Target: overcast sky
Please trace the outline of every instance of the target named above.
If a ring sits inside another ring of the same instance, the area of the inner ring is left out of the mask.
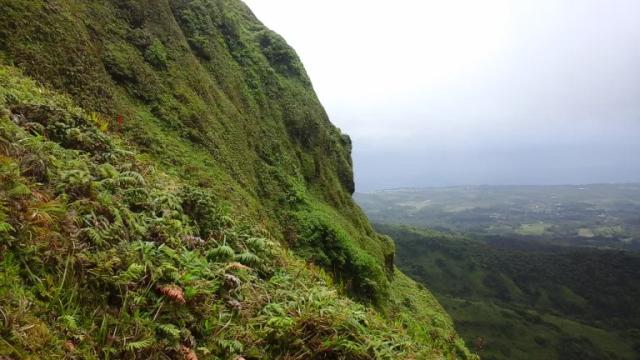
[[[481,184],[553,184],[640,181],[640,0],[403,0],[387,1],[365,0],[247,0],[247,4],[265,24],[285,37],[301,57],[319,95],[333,122],[353,138],[357,191],[404,187]]]

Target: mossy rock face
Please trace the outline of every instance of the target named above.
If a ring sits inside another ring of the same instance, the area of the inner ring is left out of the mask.
[[[107,328],[119,319],[113,314],[137,314],[139,333],[120,334],[129,341],[120,343],[106,335],[88,346],[73,337],[71,345],[93,356],[96,345],[113,340],[119,356],[138,357],[169,349],[171,357],[180,353],[179,343],[193,349],[192,337],[204,341],[213,331],[197,321],[193,312],[177,310],[180,324],[148,324],[151,303],[168,297],[174,305],[194,299],[196,306],[214,306],[207,311],[229,306],[230,302],[208,303],[202,299],[218,291],[220,278],[208,273],[185,279],[189,262],[222,270],[256,271],[252,283],[270,293],[290,284],[293,295],[304,292],[288,282],[272,284],[275,268],[287,273],[299,257],[314,262],[331,275],[336,284],[325,284],[366,304],[372,304],[394,324],[403,321],[412,334],[388,325],[396,335],[412,338],[420,354],[456,354],[455,333],[449,324],[442,328],[451,337],[441,343],[419,340],[419,333],[430,330],[400,315],[409,310],[396,296],[392,241],[376,234],[351,196],[354,190],[350,139],[330,123],[294,50],[281,37],[263,26],[240,0],[103,1],[57,0],[6,0],[0,4],[0,117],[4,131],[0,141],[0,163],[9,187],[2,189],[0,200],[1,253],[14,256],[0,259],[19,270],[15,278],[24,298],[38,298],[41,314],[77,317],[79,330],[103,326],[85,312],[91,306],[100,307]],[[256,358],[276,358],[303,324],[280,318],[267,337],[279,345],[268,351],[246,339],[245,347],[231,339],[205,346],[217,356],[256,352]],[[21,215],[44,221],[60,236],[37,242],[25,252],[16,245],[28,237],[17,224]],[[82,271],[92,271],[76,291],[95,293],[97,297],[65,299],[78,308],[51,309],[48,305],[61,300],[54,289],[69,290],[68,276],[82,277]],[[368,352],[366,337],[324,339],[336,349],[362,348],[341,354],[348,358],[386,357]],[[290,245],[296,256],[283,251],[279,256],[256,253],[254,237]],[[52,329],[52,342],[74,335],[70,329]],[[18,338],[15,351],[0,345],[0,356],[25,353]],[[70,238],[95,254],[65,253],[75,247]],[[20,264],[36,255],[44,261],[27,270]],[[167,261],[145,265],[146,251]],[[45,205],[45,215],[22,212]],[[332,319],[313,326],[334,326],[341,314]],[[313,266],[305,282],[323,271]],[[250,319],[263,317],[256,303]],[[243,309],[233,302],[229,310],[242,314]],[[34,203],[18,197],[36,193]],[[55,255],[58,250],[67,255],[68,263]],[[329,304],[348,299],[337,295]],[[390,358],[402,354],[388,349]]]

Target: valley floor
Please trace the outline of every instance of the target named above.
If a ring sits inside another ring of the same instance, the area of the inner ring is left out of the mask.
[[[452,317],[458,330],[468,345],[484,359],[576,359],[637,359],[640,355],[640,307],[636,301],[640,296],[640,254],[616,250],[591,249],[529,244],[524,250],[517,242],[511,249],[504,242],[497,246],[469,236],[391,225],[376,225],[377,230],[393,237],[397,245],[397,261],[399,268],[431,290]]]

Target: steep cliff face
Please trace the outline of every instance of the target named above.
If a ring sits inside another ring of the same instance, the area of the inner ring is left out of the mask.
[[[0,355],[26,357],[30,353],[48,354],[77,351],[101,357],[187,356],[203,343],[200,355],[221,358],[254,352],[254,358],[299,358],[300,354],[322,358],[385,358],[367,345],[368,330],[357,336],[344,335],[332,343],[328,334],[306,327],[320,325],[274,301],[281,308],[273,309],[264,297],[287,288],[291,296],[303,295],[307,286],[321,293],[335,287],[384,314],[391,325],[371,314],[372,331],[385,331],[391,336],[408,336],[416,354],[467,354],[437,302],[393,268],[393,242],[375,233],[351,197],[354,190],[349,138],[330,123],[295,52],[278,35],[265,28],[242,2],[234,0],[75,0],[1,0],[0,5],[0,102],[2,106],[0,228],[3,269],[0,285],[0,307],[23,318],[6,317],[1,333],[11,340],[0,344]],[[237,326],[238,337],[219,344],[211,336],[229,333],[229,329],[213,320],[217,311]],[[357,319],[358,306],[335,294],[326,297],[326,308],[343,308]],[[24,323],[32,320],[44,335],[42,342],[30,349]],[[287,343],[294,330],[317,333],[302,346]],[[260,327],[259,316],[274,326],[266,335],[246,326]],[[327,271],[336,285],[317,268],[305,269],[298,256]],[[365,348],[350,353],[344,340]],[[297,271],[302,283],[286,278]],[[22,300],[38,305],[19,308]],[[323,319],[328,326],[340,317]],[[101,332],[97,337],[90,334],[93,326]],[[258,334],[271,339],[261,344]],[[431,333],[434,340],[418,339]],[[41,260],[31,267],[33,257]]]
[[[344,251],[370,262],[369,253],[379,260],[394,251],[388,241],[375,235],[360,211],[350,199],[353,188],[349,139],[330,123],[295,52],[278,36],[259,23],[245,5],[238,1],[123,1],[67,1],[5,1],[2,10],[6,17],[0,36],[4,58],[34,78],[72,96],[85,110],[99,114],[123,137],[163,164],[165,169],[187,180],[214,190],[215,194],[231,202],[234,211],[260,216],[277,238],[286,233],[293,246],[316,249],[318,244],[298,244],[300,229],[315,232],[302,224],[311,210],[332,217],[346,218],[347,232],[357,246]],[[360,280],[382,288],[387,285],[377,268],[370,271],[380,278]],[[328,259],[332,266],[342,267],[340,259]],[[115,123],[119,114],[122,119],[122,127]],[[366,245],[368,252],[358,251]]]

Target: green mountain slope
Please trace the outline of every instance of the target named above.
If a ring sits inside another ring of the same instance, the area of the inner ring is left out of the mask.
[[[0,358],[113,358],[310,359],[415,359],[472,357],[456,334],[450,320],[433,296],[393,268],[394,246],[390,238],[376,234],[351,198],[354,188],[350,155],[351,143],[329,121],[296,54],[281,37],[265,28],[239,0],[176,0],[58,1],[2,0],[0,8],[0,240]]]
[[[457,328],[468,343],[472,344],[484,359],[636,359],[640,353],[640,309],[637,305],[640,287],[636,280],[640,275],[640,256],[633,252],[542,245],[525,249],[492,246],[470,237],[400,226],[376,225],[378,230],[396,239],[398,266],[409,275],[431,289],[454,319]]]

